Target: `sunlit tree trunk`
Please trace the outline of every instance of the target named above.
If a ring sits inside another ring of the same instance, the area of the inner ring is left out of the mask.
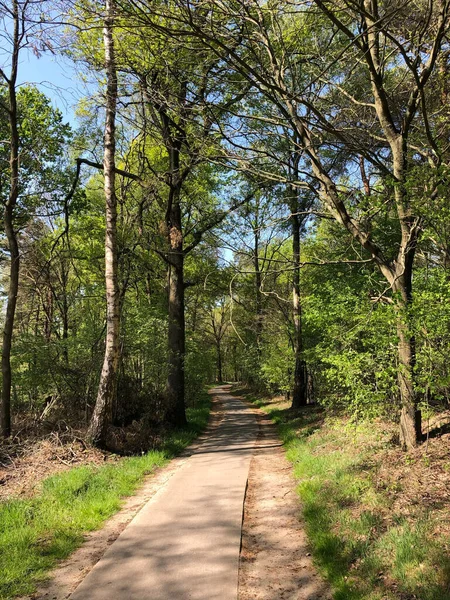
[[[414,448],[421,439],[422,435],[421,424],[421,414],[417,407],[417,397],[415,387],[414,367],[416,362],[415,339],[411,322],[413,265],[415,256],[419,232],[418,220],[412,216],[405,200],[404,184],[406,159],[405,141],[401,138],[396,145],[391,144],[393,151],[394,174],[398,183],[395,190],[397,209],[401,230],[401,242],[397,258],[394,265],[393,274],[391,285],[393,290],[397,323],[398,349],[398,376],[401,404],[400,429],[400,442],[404,448]]]
[[[111,414],[116,388],[116,377],[119,359],[119,333],[120,321],[118,276],[117,241],[117,200],[115,190],[115,130],[117,95],[117,77],[115,59],[113,35],[114,17],[114,0],[106,0],[106,13],[103,33],[104,37],[105,63],[107,78],[106,103],[106,117],[104,139],[104,187],[106,207],[105,270],[107,321],[105,352],[96,401],[88,432],[88,438],[94,444],[100,446],[105,444],[108,425],[111,419]]]

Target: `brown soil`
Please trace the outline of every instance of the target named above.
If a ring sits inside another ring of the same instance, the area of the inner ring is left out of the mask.
[[[239,600],[330,600],[332,596],[326,583],[322,580],[312,562],[305,533],[300,518],[300,507],[295,491],[296,484],[292,476],[292,467],[286,458],[274,424],[260,411],[255,409],[258,418],[260,430],[254,457],[251,464],[244,513],[239,579]]]
[[[39,435],[29,431],[22,440],[18,435],[10,440],[0,442],[0,501],[16,497],[28,497],[37,492],[42,481],[50,476],[77,466],[93,464],[102,464],[108,461],[119,460],[116,455],[89,447],[83,441],[84,431],[67,428],[65,431],[56,431]]]
[[[375,454],[371,471],[376,488],[388,498],[389,514],[386,521],[393,515],[402,516],[409,520],[413,520],[422,515],[428,513],[436,524],[435,535],[442,535],[449,539],[450,531],[450,434],[447,429],[450,421],[450,413],[446,411],[424,424],[425,436],[429,436],[427,440],[415,449],[405,453],[398,446],[386,448]]]

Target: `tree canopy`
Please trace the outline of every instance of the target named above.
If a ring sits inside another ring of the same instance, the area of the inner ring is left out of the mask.
[[[89,425],[91,442],[108,446],[111,426],[127,426],[133,421],[182,426],[197,388],[213,380],[233,380],[290,397],[295,408],[314,403],[348,412],[354,420],[382,416],[398,421],[400,443],[409,449],[422,441],[421,411],[447,406],[450,390],[447,356],[450,330],[449,111],[449,0],[387,2],[374,0],[260,1],[256,0],[147,2],[147,0],[64,3],[49,12],[43,2],[39,20],[25,1],[2,3],[3,34],[11,49],[0,72],[0,198],[4,208],[2,235],[2,286],[5,298],[3,352],[2,432],[11,434],[11,417],[26,412],[41,415],[48,405]],[[34,86],[17,84],[21,53],[35,46],[67,54],[83,76],[96,75],[96,90],[79,106],[83,119],[79,131],[72,131],[48,98]]]

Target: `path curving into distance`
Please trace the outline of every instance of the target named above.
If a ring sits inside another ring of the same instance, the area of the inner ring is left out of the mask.
[[[191,455],[167,483],[139,512],[70,597],[75,600],[237,600],[240,542],[244,499],[250,464],[258,432],[258,426],[254,414],[245,404],[228,393],[229,386],[219,386],[211,392],[220,398],[224,415],[220,422],[193,451]]]

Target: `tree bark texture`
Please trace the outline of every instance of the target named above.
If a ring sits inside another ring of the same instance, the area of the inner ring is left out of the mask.
[[[117,95],[117,77],[115,59],[113,34],[114,20],[114,0],[106,0],[106,14],[103,32],[105,55],[105,65],[107,77],[106,104],[106,115],[104,139],[104,187],[106,210],[105,269],[107,322],[104,360],[100,378],[96,402],[88,430],[88,438],[94,445],[101,446],[105,445],[107,428],[111,420],[111,414],[116,388],[116,377],[119,359],[120,303],[118,281],[117,234],[117,200],[115,190],[115,130]]]
[[[19,146],[18,117],[16,91],[16,86],[20,44],[20,31],[19,5],[17,0],[13,0],[13,20],[14,24],[13,37],[13,48],[10,79],[6,82],[8,87],[10,143],[10,187],[9,194],[4,207],[4,224],[10,258],[10,275],[5,319],[2,344],[2,391],[0,417],[0,427],[2,436],[9,437],[11,433],[11,390],[12,384],[11,357],[12,340],[19,282],[20,257],[17,236],[14,226],[14,211],[19,195]]]
[[[187,424],[185,407],[185,308],[184,264],[183,241],[181,230],[181,210],[178,201],[171,211],[170,244],[170,263],[168,269],[168,316],[169,320],[168,339],[168,347],[169,351],[168,362],[167,397],[167,409],[166,418],[177,427],[181,427]]]
[[[416,360],[415,349],[415,341],[409,321],[409,313],[412,297],[412,257],[398,276],[393,288],[396,295],[396,311],[398,346],[398,378],[401,402],[400,431],[400,443],[405,448],[414,448],[422,438],[421,414],[417,407],[417,400],[414,382],[414,369]]]
[[[11,388],[12,384],[11,357],[12,340],[19,282],[19,274],[20,262],[19,251],[16,233],[14,229],[12,205],[10,205],[5,208],[4,222],[10,256],[10,274],[7,303],[3,335],[2,354],[2,400],[0,417],[1,421],[1,432],[4,437],[9,437],[11,433]]]
[[[262,306],[262,292],[261,294],[262,279],[259,250],[260,243],[259,218],[259,211],[257,206],[253,227],[254,241],[254,259],[255,281],[255,306],[256,328],[256,344],[258,355],[259,357],[261,355],[262,345],[263,321]]]
[[[302,312],[300,292],[300,219],[295,206],[291,216],[292,238],[293,285],[293,300],[294,342],[295,363],[294,374],[294,383],[292,401],[292,408],[298,408],[307,404],[308,392],[308,377],[306,363],[303,357],[302,316]]]

